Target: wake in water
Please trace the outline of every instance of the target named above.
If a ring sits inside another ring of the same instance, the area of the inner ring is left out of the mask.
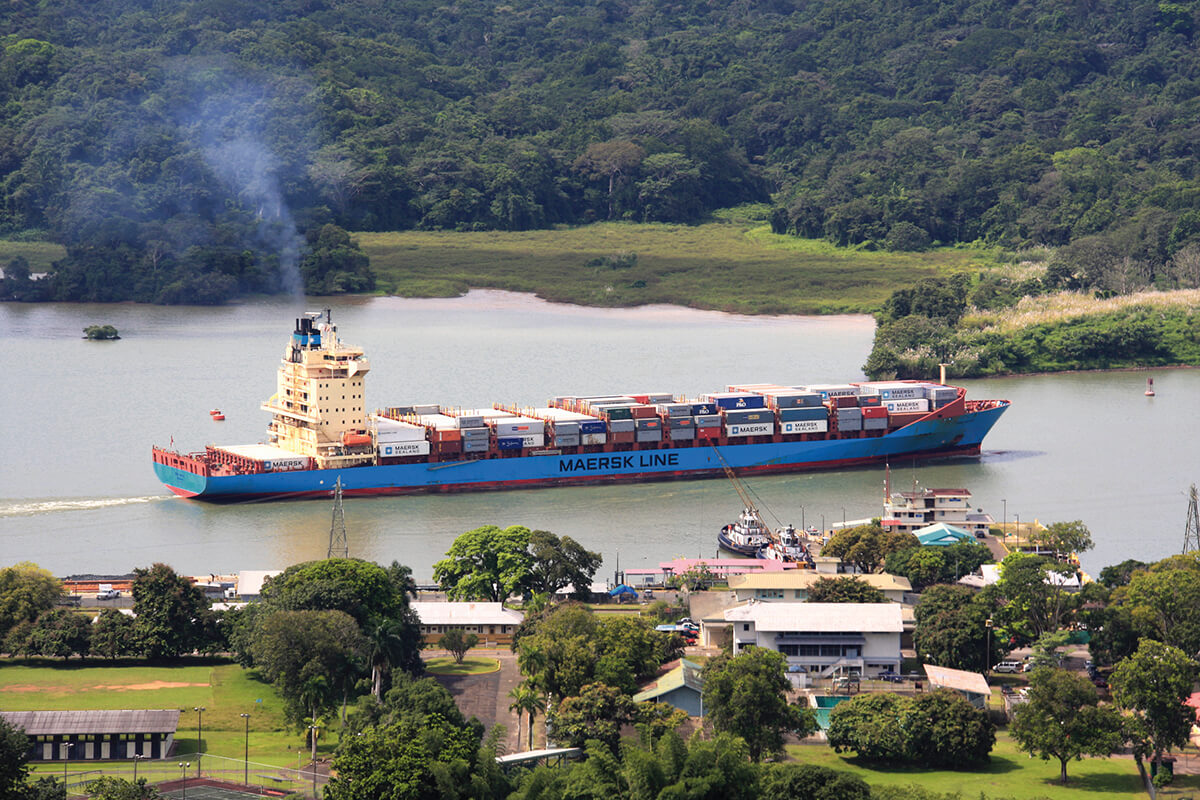
[[[93,499],[0,501],[0,517],[22,516],[61,512],[94,510],[104,508],[148,503],[171,498],[159,495],[153,496],[126,498],[97,498]]]

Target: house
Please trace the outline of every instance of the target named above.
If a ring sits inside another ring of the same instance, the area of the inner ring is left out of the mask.
[[[976,535],[960,527],[943,522],[939,522],[920,528],[913,532],[922,546],[937,546],[942,547],[967,542],[976,542]]]
[[[135,756],[158,759],[168,757],[173,747],[180,713],[178,709],[159,710],[126,710],[10,711],[0,712],[0,717],[23,731],[30,740],[29,761],[131,759]]]
[[[262,588],[267,579],[281,574],[282,570],[243,570],[238,573],[235,585],[235,595],[244,600],[256,600],[261,596]]]
[[[662,674],[632,697],[635,702],[663,702],[683,711],[690,716],[699,717],[704,715],[702,696],[703,690],[702,665],[687,659],[681,659],[676,666]]]
[[[715,578],[723,580],[733,575],[762,572],[779,572],[799,569],[799,564],[768,559],[731,558],[679,558],[669,561],[660,562],[657,568],[636,568],[623,570],[624,582],[633,588],[658,587],[665,586],[671,578],[690,572],[705,570]]]
[[[880,523],[884,531],[893,531],[914,533],[924,527],[941,522],[964,529],[973,536],[981,537],[987,534],[994,521],[991,516],[971,507],[971,492],[963,488],[931,488],[890,494],[884,504],[884,512]]]
[[[725,610],[721,619],[704,619],[701,623],[701,635],[706,646],[720,638],[723,628],[730,632],[734,655],[753,645],[784,653],[790,666],[803,668],[810,674],[828,676],[839,670],[855,670],[868,672],[889,670],[899,672],[901,667],[901,638],[904,628],[901,605],[897,603],[855,603],[759,602],[753,600],[746,604]]]
[[[459,629],[467,633],[476,633],[482,645],[511,643],[513,634],[524,619],[522,612],[504,608],[503,604],[498,602],[414,602],[410,605],[420,619],[420,629],[426,644],[437,644],[448,629]]]
[[[991,690],[984,675],[977,673],[932,665],[924,665],[924,670],[932,688],[945,688],[960,693],[974,706],[981,709],[985,707],[986,701],[991,694]]]
[[[729,577],[729,589],[734,592],[739,602],[745,602],[753,599],[766,602],[787,600],[794,601],[806,601],[810,588],[820,580],[841,577],[852,577],[878,589],[892,602],[903,602],[904,594],[913,590],[908,578],[887,574],[862,574],[850,576],[840,576],[809,570],[794,570],[785,572],[748,574]]]

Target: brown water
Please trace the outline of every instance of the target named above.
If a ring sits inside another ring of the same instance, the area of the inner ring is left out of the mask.
[[[59,574],[124,571],[161,560],[191,574],[280,567],[326,554],[331,506],[323,501],[215,506],[174,498],[157,483],[150,466],[151,443],[188,447],[261,441],[268,417],[257,405],[274,392],[275,367],[300,307],[280,301],[212,309],[117,306],[0,304],[0,335],[7,377],[0,391],[0,410],[6,421],[0,460],[0,565],[30,559]],[[738,382],[828,382],[859,378],[874,332],[868,316],[755,318],[666,307],[608,310],[563,306],[500,292],[474,292],[464,298],[444,300],[336,299],[333,314],[344,340],[364,346],[372,362],[366,395],[369,406],[433,403],[479,408],[495,402],[537,404],[556,394],[658,391],[693,394]],[[964,486],[997,519],[1085,520],[1098,542],[1083,564],[1091,570],[1132,557],[1150,560],[1182,547],[1188,484],[1200,480],[1200,371],[1153,372],[1159,396],[1144,398],[1145,373],[1081,374],[972,382],[973,397],[1004,397],[1015,402],[985,443],[984,457],[916,467],[923,486]],[[713,555],[716,530],[736,514],[740,501],[726,480],[346,501],[351,554],[383,562],[399,559],[424,579],[457,533],[484,524],[522,524],[570,535],[606,557],[605,573],[679,556]],[[755,478],[750,484],[769,513],[792,523],[818,524],[878,515],[882,500],[882,469]],[[115,324],[124,338],[111,344],[80,340],[84,325]],[[914,475],[911,465],[892,464],[893,484],[909,486]],[[212,422],[207,411],[218,406],[228,421]]]

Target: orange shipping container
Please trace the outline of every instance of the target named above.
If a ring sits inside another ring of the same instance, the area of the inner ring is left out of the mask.
[[[438,442],[457,442],[461,441],[461,431],[458,429],[435,429],[433,435],[433,441]]]

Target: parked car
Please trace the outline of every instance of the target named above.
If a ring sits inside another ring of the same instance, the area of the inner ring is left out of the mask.
[[[119,598],[121,594],[119,590],[111,589],[102,589],[97,593],[96,598],[98,600],[110,600]]]
[[[1010,673],[1015,674],[1024,671],[1023,662],[1014,660],[1006,660],[1000,662],[993,666],[992,671],[998,673]]]
[[[889,670],[890,671],[882,671],[878,673],[876,677],[879,680],[896,683],[900,683],[905,680],[904,676],[900,674]]]

